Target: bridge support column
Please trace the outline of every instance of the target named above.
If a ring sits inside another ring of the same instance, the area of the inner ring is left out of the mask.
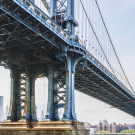
[[[60,69],[53,66],[53,64],[50,68],[49,79],[49,85],[48,98],[48,102],[47,113],[45,121],[49,120],[54,121],[55,121],[59,120],[58,111],[59,108],[64,108],[64,114],[62,120],[75,121],[76,121],[75,109],[74,100],[74,85],[75,67],[74,69],[76,62],[75,64],[73,57],[68,55],[66,65],[67,66],[66,71],[64,67],[60,68]]]
[[[50,72],[48,78],[48,84],[49,82],[48,87],[48,101],[47,108],[46,119],[44,120],[54,120],[55,116],[54,105],[54,69],[52,65],[50,68]]]
[[[35,99],[32,98],[32,70],[30,65],[26,65],[26,69],[24,69],[24,71],[18,69],[18,70],[11,69],[11,89],[10,106],[9,113],[7,117],[7,121],[37,121],[36,117],[32,117],[32,114],[35,114],[35,104],[34,105],[32,104]],[[32,105],[34,106],[33,108]]]
[[[16,121],[17,119],[17,107],[16,105],[17,99],[16,100],[17,87],[16,83],[17,85],[17,79],[18,81],[17,76],[17,71],[13,69],[10,70],[11,74],[10,73],[11,81],[11,85],[10,90],[11,88],[10,93],[10,105],[9,112],[7,117],[7,121]]]
[[[23,117],[23,120],[27,121],[31,121],[32,120],[31,111],[31,99],[32,85],[31,70],[31,66],[29,65],[27,65],[26,72],[26,83],[25,96],[25,100],[24,113],[22,119]]]
[[[57,89],[57,83],[56,83],[54,78],[57,76],[57,71],[54,71],[54,66],[52,65],[50,65],[50,70],[48,78],[48,83],[49,81],[48,88],[48,101],[47,110],[46,117],[45,121],[54,121],[59,119],[58,116],[58,111],[55,106],[55,102],[57,101],[57,97],[55,95],[55,89]]]
[[[67,60],[67,64],[66,79],[66,100],[64,113],[63,118],[63,120],[69,120],[73,121],[76,120],[75,110],[74,99],[74,85],[75,79],[74,81],[75,71],[72,69],[74,69],[73,66],[74,68],[73,58],[70,56],[68,56]]]

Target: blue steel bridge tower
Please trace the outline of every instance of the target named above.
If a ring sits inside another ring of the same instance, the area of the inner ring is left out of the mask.
[[[35,82],[36,78],[40,75],[46,76],[48,79],[48,101],[47,108],[46,117],[43,121],[55,121],[59,120],[58,113],[58,108],[64,108],[64,112],[62,120],[76,121],[74,98],[75,76],[76,65],[77,65],[80,59],[84,59],[85,53],[85,47],[81,46],[78,41],[78,37],[74,33],[74,27],[78,26],[78,24],[74,18],[74,0],[50,0],[50,18],[41,11],[34,5],[34,1],[24,0],[20,2],[26,3],[25,7],[28,6],[28,10],[21,12],[21,8],[18,8],[18,4],[14,4],[14,8],[16,8],[17,14],[15,17],[19,15],[23,16],[28,23],[23,23],[21,19],[17,26],[9,27],[16,33],[17,31],[17,36],[23,37],[23,35],[32,35],[33,30],[33,37],[27,37],[21,41],[18,37],[13,39],[17,40],[16,43],[20,42],[21,43],[25,44],[19,48],[15,46],[13,48],[5,49],[4,47],[8,41],[4,44],[1,54],[9,53],[10,54],[3,56],[7,59],[12,56],[12,58],[18,57],[11,63],[6,61],[5,64],[11,71],[11,93],[9,113],[6,121],[28,121],[32,122],[37,121],[35,103]],[[38,20],[32,18],[32,11],[28,15],[29,7],[32,7],[33,12],[40,13],[40,17],[50,22],[52,26],[50,27],[44,25]],[[61,31],[66,35],[66,39],[60,37],[58,33]],[[58,30],[57,34],[52,32],[51,27],[55,27],[55,31]],[[25,33],[25,30],[27,30],[31,24],[33,28]],[[3,32],[6,31],[6,33],[9,29],[3,27]],[[8,4],[5,5],[12,5],[12,2],[6,1]],[[61,26],[61,20],[63,20],[62,29]],[[24,26],[29,23],[31,23],[29,26]],[[18,53],[10,53],[15,51]],[[41,39],[41,36],[46,38]],[[12,38],[13,36],[8,37]]]
[[[53,97],[48,97],[48,107],[47,111],[46,120],[58,120],[58,113],[57,109],[63,107],[65,108],[63,118],[63,120],[77,121],[76,120],[74,101],[74,95],[75,69],[77,62],[81,59],[79,58],[83,56],[78,56],[74,57],[73,54],[69,55],[68,54],[64,54],[66,59],[65,64],[65,69],[61,71],[61,73],[60,73],[63,77],[58,78],[58,81],[56,81],[57,83],[52,82],[48,84],[53,88],[52,83],[54,83],[54,89],[56,86],[58,82],[58,88],[56,88],[57,90],[61,88],[66,90],[65,91],[60,91],[57,93],[49,91],[51,96]],[[74,35],[74,27],[78,26],[78,24],[74,18],[74,0],[50,0],[50,18],[51,18],[64,29],[66,30],[69,35],[68,39],[73,40],[76,42],[78,42],[78,37]],[[55,77],[55,74],[53,70],[55,68],[51,67],[51,71],[52,73],[50,77],[51,77],[53,81]],[[66,103],[59,105],[55,104],[58,100],[62,100]],[[58,94],[63,92],[63,96],[59,98]],[[63,80],[60,82],[59,84],[59,80]],[[65,70],[65,74],[63,71]],[[52,101],[55,100],[57,101]],[[56,78],[55,80],[57,80]],[[57,97],[58,96],[58,99]]]
[[[121,101],[131,102],[134,101],[135,97],[118,79],[114,74],[113,74],[103,65],[82,45],[78,43],[78,38],[75,34],[74,29],[78,24],[74,18],[74,0],[50,0],[50,9],[49,7],[50,17],[48,16],[29,0],[0,0],[0,23],[1,27],[0,32],[1,39],[0,46],[0,65],[4,66],[10,70],[11,74],[11,88],[9,113],[7,119],[8,122],[17,121],[26,121],[32,122],[37,121],[35,103],[35,81],[38,76],[46,76],[48,79],[48,100],[46,118],[44,121],[55,121],[59,120],[58,113],[58,109],[64,108],[64,112],[62,120],[76,121],[74,97],[74,91],[75,89],[90,96],[92,96],[102,101],[120,109],[134,116],[135,116],[135,107],[134,103],[122,105]],[[94,29],[93,31],[95,35]]]
[[[74,0],[50,0],[50,17],[55,20],[58,21],[56,22],[60,24],[58,25],[61,25],[60,22],[61,24],[60,20],[63,20],[62,26],[64,30],[65,28],[69,34],[74,35],[74,27],[78,26],[78,24],[74,17]]]

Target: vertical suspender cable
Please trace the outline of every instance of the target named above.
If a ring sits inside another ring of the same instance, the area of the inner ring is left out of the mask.
[[[93,34],[91,29],[90,33],[91,31],[91,38],[90,49],[91,55],[92,53],[92,40]],[[90,16],[91,19],[91,23],[92,21],[92,0],[91,1],[91,9],[90,7],[91,11],[91,18]]]
[[[97,23],[97,36],[99,40],[99,26],[98,22],[99,24],[98,20],[99,22],[98,17],[98,10],[96,11],[97,13],[97,21],[96,19]],[[97,52],[96,50],[97,56],[97,60],[98,58],[98,41],[95,42],[97,42],[96,45],[97,46],[96,48]],[[97,8],[96,7],[96,9],[97,9]]]
[[[91,37],[90,37],[91,35],[91,31],[89,26],[87,22],[88,32],[87,36],[88,44],[88,50],[90,54],[90,41]],[[89,20],[91,16],[90,15],[90,2],[92,1],[89,0],[88,3],[88,8],[89,18]]]
[[[109,48],[110,50],[109,43],[109,38],[107,38],[108,40],[108,58],[110,63],[110,57],[109,56],[110,52]],[[108,69],[110,72],[109,68],[109,64],[108,67]]]
[[[102,31],[101,22],[102,24],[101,20],[100,18],[100,42],[102,47]],[[101,62],[102,64],[102,51],[100,46],[99,44],[100,50]]]
[[[106,55],[108,59],[108,54],[107,49],[108,51],[107,40],[107,36],[105,32],[105,42],[106,54]],[[107,60],[105,59],[106,69],[107,67]],[[108,60],[109,62],[109,59]]]
[[[121,68],[126,80],[127,80],[127,82],[131,89],[134,94],[135,94],[135,93],[132,87],[129,82],[125,73],[120,62],[116,52],[111,39],[110,37],[107,29],[104,21],[101,13],[98,5],[97,0],[95,0],[96,4],[98,9],[103,22],[105,29],[107,33],[112,47],[115,55],[116,55],[116,57]],[[109,66],[110,66],[110,65],[109,64]]]
[[[82,35],[82,45],[83,43],[83,16],[84,18],[83,13],[82,11],[82,23],[81,21],[82,28],[81,26],[82,29],[82,33],[81,31]]]
[[[86,20],[86,15],[84,13],[84,44],[87,49],[86,42],[86,38],[87,34],[85,33],[87,33]],[[84,2],[84,7],[85,5],[85,0]]]
[[[97,11],[95,6],[95,30],[98,38],[98,33],[97,33]],[[97,58],[97,40],[95,39],[95,57]],[[96,6],[96,5],[95,5]]]
[[[77,18],[76,18],[79,23],[79,16],[80,12],[79,5],[79,0],[77,0],[77,6],[76,10],[77,14]],[[79,34],[79,25],[77,30],[78,36]]]
[[[93,24],[94,30],[95,28],[95,5],[93,1],[94,12],[93,10],[94,16],[93,21],[94,23]],[[95,50],[94,52],[95,46],[95,36],[93,35],[94,40],[93,47],[94,45],[93,50],[93,56],[95,56]]]

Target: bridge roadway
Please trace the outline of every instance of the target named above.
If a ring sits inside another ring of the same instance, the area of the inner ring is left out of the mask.
[[[31,3],[26,0],[20,1],[22,0],[0,0],[0,61],[6,62],[1,64],[7,68],[22,68],[18,65],[18,61],[25,62],[32,64],[37,63],[48,62],[52,63],[56,65],[64,65],[65,58],[67,54],[71,55],[75,57],[80,57],[76,67],[75,78],[75,89],[87,95],[95,98],[108,104],[112,106],[118,106],[118,110],[119,109],[135,117],[135,102],[125,103],[119,103],[119,101],[124,101],[135,100],[135,95],[129,90],[96,59],[89,53],[86,50],[84,46],[68,38],[69,36],[67,32],[62,29],[56,24],[44,13],[37,7]]]

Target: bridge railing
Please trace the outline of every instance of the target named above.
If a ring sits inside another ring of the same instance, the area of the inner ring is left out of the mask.
[[[17,1],[21,4],[20,5],[26,6],[24,7],[27,8],[29,10],[31,10],[31,14],[33,13],[32,10],[33,11],[40,16],[41,21],[42,20],[44,19],[48,24],[48,25],[53,27],[55,29],[53,29],[59,36],[60,34],[60,37],[64,38],[65,42],[66,41],[71,45],[76,44],[78,46],[82,46],[80,47],[85,48],[85,44],[84,46],[80,38],[79,39],[79,44],[77,43],[75,43],[74,39],[70,39],[69,37],[70,35],[56,23],[44,12],[38,7],[33,3],[31,1],[27,0],[15,0],[13,1]],[[36,16],[38,17],[37,14]],[[76,34],[77,36],[77,33]]]
[[[69,43],[70,42],[72,42],[67,38],[69,38],[69,34],[57,24],[46,14],[38,7],[33,3],[28,0],[14,0],[12,1],[16,1],[20,4],[18,5],[25,7],[25,9],[29,10],[31,13],[32,14],[36,15],[37,18],[41,20],[41,22],[44,21],[46,21],[49,27],[50,27],[50,26],[54,28],[53,31],[54,31],[61,37],[66,41]]]

